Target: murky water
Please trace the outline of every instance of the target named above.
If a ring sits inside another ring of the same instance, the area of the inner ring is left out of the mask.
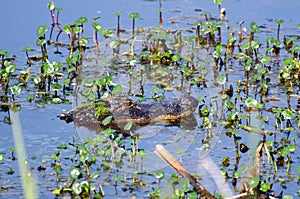
[[[31,160],[34,170],[45,161],[51,162],[50,156],[59,144],[71,142],[74,135],[78,135],[82,140],[84,136],[94,135],[94,132],[89,132],[85,129],[75,128],[73,124],[67,124],[57,118],[62,111],[72,109],[73,105],[53,105],[49,104],[42,108],[28,102],[23,102],[20,114],[24,139],[28,156]],[[191,144],[190,140],[203,140],[205,135],[199,135],[202,129],[192,128],[190,134],[186,134],[184,129],[177,127],[153,126],[150,130],[146,128],[139,129],[145,139],[139,144],[148,151],[150,158],[146,159],[144,165],[149,170],[153,171],[159,168],[170,173],[170,169],[153,154],[154,145],[163,141],[174,154],[180,145],[184,145],[185,153],[190,155],[184,158],[184,164],[190,171],[201,174],[211,180],[209,176],[199,164],[199,159],[209,161],[204,158],[211,154],[212,159],[219,160],[227,153],[233,152],[225,149],[224,146],[232,145],[232,140],[224,135],[220,141],[219,137],[224,131],[221,124],[215,128],[216,138],[213,142],[213,152],[201,151],[202,146],[200,142]],[[36,38],[36,28],[40,25],[45,24],[50,25],[50,14],[47,8],[47,2],[39,1],[20,1],[16,7],[14,1],[7,1],[1,4],[4,8],[0,14],[1,18],[6,20],[0,20],[1,29],[0,36],[0,47],[18,56],[16,65],[25,68],[25,54],[21,49],[25,46],[35,46]],[[100,16],[100,24],[106,28],[116,28],[116,18],[114,14],[122,9],[121,22],[121,28],[129,30],[131,26],[131,21],[127,16],[132,12],[139,12],[141,16],[137,21],[137,26],[146,27],[158,26],[158,16],[156,12],[159,5],[158,1],[117,0],[109,1],[81,1],[77,0],[70,2],[56,2],[57,6],[63,8],[60,17],[61,24],[71,23],[83,15],[89,19]],[[280,0],[272,1],[268,0],[256,1],[246,0],[225,2],[221,5],[227,9],[226,17],[231,21],[228,23],[238,28],[237,23],[244,20],[246,28],[252,20],[262,27],[262,37],[273,35],[277,27],[273,22],[281,18],[285,21],[282,27],[282,34],[293,35],[299,35],[300,31],[295,27],[300,21],[298,12],[300,1],[296,0],[288,1]],[[175,0],[171,1],[163,1],[163,9],[164,26],[173,29],[190,29],[196,21],[203,18],[198,10],[208,11],[215,17],[218,11],[217,6],[211,1],[202,2],[187,0]],[[22,189],[18,175],[2,175],[12,167],[17,172],[16,161],[11,161],[0,166],[0,186],[13,186],[14,188],[7,191],[0,191],[0,198],[19,197]],[[9,147],[14,147],[11,130],[11,126],[6,123],[7,112],[0,112],[0,153],[4,153],[9,156]],[[34,172],[38,179],[41,191],[40,198],[55,198],[51,193],[55,186],[55,179],[53,171],[48,170],[44,172]],[[214,85],[213,71],[208,71],[208,80],[209,92],[214,94],[219,92],[220,88]],[[299,189],[295,186],[289,186],[286,193],[294,196]],[[205,92],[193,87],[192,94],[199,98]],[[118,78],[119,83],[128,82],[128,76],[120,74]],[[133,195],[128,192],[119,192],[118,198],[126,198]],[[217,182],[208,182],[208,187],[213,191],[216,186]],[[66,55],[53,55],[53,59],[65,59]],[[233,82],[240,78],[240,74],[231,76]],[[147,93],[151,91],[153,82],[149,81]],[[181,139],[179,143],[165,141],[173,139]],[[97,65],[93,62],[86,62],[86,65]],[[86,74],[93,74],[94,70],[88,70]],[[114,198],[117,196],[108,194],[107,198]],[[146,197],[147,193],[141,193],[140,197]],[[88,29],[86,34],[90,35],[92,30]],[[133,90],[138,89],[137,85],[133,85]],[[161,137],[161,133],[166,134]]]

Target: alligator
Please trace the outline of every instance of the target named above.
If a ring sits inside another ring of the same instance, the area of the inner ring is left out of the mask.
[[[89,128],[89,129],[103,126],[102,121],[106,118],[111,116],[111,120],[108,126],[119,126],[131,122],[137,125],[146,125],[152,123],[179,122],[182,118],[193,117],[192,114],[198,106],[198,101],[193,96],[184,95],[179,98],[150,103],[140,102],[136,102],[129,98],[123,95],[118,95],[106,98],[102,98],[93,102],[86,103],[74,109],[67,113],[61,113],[60,118],[68,123],[70,122],[74,122],[75,126],[84,126]]]

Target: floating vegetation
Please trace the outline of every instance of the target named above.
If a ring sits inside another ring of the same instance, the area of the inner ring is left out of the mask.
[[[281,35],[285,20],[276,20],[273,36],[264,34],[260,25],[251,21],[248,26],[242,20],[237,25],[226,18],[226,9],[221,7],[223,0],[214,0],[219,12],[214,14],[204,11],[189,29],[169,30],[162,20],[164,10],[160,0],[157,12],[159,27],[142,27],[136,21],[143,13],[131,12],[128,17],[133,22],[129,31],[121,29],[120,19],[124,15],[122,11],[115,13],[117,24],[116,29],[107,29],[101,25],[101,18],[95,18],[90,21],[84,16],[69,24],[60,24],[59,17],[63,10],[51,2],[47,3],[51,19],[51,26],[44,25],[38,26],[36,45],[39,50],[28,46],[24,47],[27,65],[22,68],[16,64],[16,58],[4,49],[0,49],[1,69],[1,112],[17,111],[23,106],[25,98],[29,103],[41,105],[72,103],[72,97],[77,98],[73,102],[74,107],[84,103],[87,110],[92,102],[120,93],[125,94],[133,101],[150,103],[159,102],[177,93],[197,96],[199,105],[194,113],[196,124],[186,127],[181,123],[178,128],[185,133],[179,138],[167,140],[168,133],[160,138],[160,143],[177,142],[184,148],[176,148],[180,162],[171,161],[165,156],[172,157],[168,151],[158,155],[187,180],[176,174],[171,174],[168,168],[157,170],[147,148],[139,144],[145,139],[142,130],[134,129],[131,121],[121,127],[129,134],[126,138],[108,125],[113,118],[109,116],[102,119],[101,124],[107,128],[96,130],[96,136],[83,140],[73,137],[71,141],[65,140],[44,160],[33,167],[30,172],[40,173],[52,183],[51,193],[58,197],[70,197],[97,198],[123,196],[158,198],[164,194],[174,198],[223,198],[228,196],[246,198],[290,198],[294,195],[300,195],[297,187],[289,188],[299,182],[298,133],[300,124],[299,105],[299,51],[299,36]],[[226,184],[229,189],[207,187],[206,179],[188,172],[181,165],[205,166],[210,156],[215,160],[206,173],[221,173],[222,183],[212,176],[216,184]],[[12,147],[7,153],[0,153],[0,164],[5,166],[6,170],[1,170],[0,178],[7,176],[16,176],[14,169],[9,166],[15,159],[15,151]],[[98,103],[94,112],[99,116],[106,115],[108,110],[104,103]],[[7,181],[0,188],[0,195],[16,187]],[[185,157],[196,155],[206,160],[192,160]],[[150,158],[152,168],[144,163]],[[191,136],[188,142],[183,142],[185,136]],[[171,185],[171,191],[167,192],[166,185]],[[153,147],[158,141],[150,140]],[[4,121],[11,123],[9,115]],[[57,60],[57,55],[64,55]]]

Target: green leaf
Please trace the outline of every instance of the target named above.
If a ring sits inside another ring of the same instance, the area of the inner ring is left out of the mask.
[[[140,150],[138,153],[138,156],[142,158],[144,158],[148,155],[147,154],[144,150]]]
[[[164,9],[162,8],[160,8],[156,10],[156,14],[157,12],[158,14],[162,12]]]
[[[10,55],[10,53],[2,49],[0,49],[0,55],[2,55],[6,57],[9,57]]]
[[[56,165],[54,166],[55,172],[59,174],[61,171],[62,170],[61,165],[56,164]]]
[[[139,18],[140,16],[140,14],[136,12],[131,13],[129,14],[129,18],[132,19]]]
[[[20,87],[15,85],[16,86],[12,86],[11,89],[11,91],[13,95],[17,95],[21,94],[21,88]]]
[[[78,195],[82,192],[82,188],[80,183],[78,182],[74,182],[72,186],[72,191],[77,195]]]
[[[61,85],[57,83],[53,83],[51,86],[52,90],[55,91],[59,90],[63,87]]]
[[[46,40],[44,39],[37,39],[36,44],[37,46],[41,46],[45,44],[46,42]]]
[[[121,182],[122,179],[118,176],[116,176],[115,179],[116,182]]]
[[[80,33],[82,31],[82,27],[77,25],[75,27],[74,25],[74,29],[73,27],[75,33]]]
[[[41,80],[40,76],[35,76],[33,79],[34,84],[37,85],[41,82]]]
[[[101,32],[102,35],[106,37],[110,37],[114,35],[114,30],[113,29],[107,30],[109,29],[102,29]]]
[[[31,48],[32,47],[26,46],[22,49],[26,52],[28,52],[32,50]]]
[[[108,137],[112,135],[114,135],[112,134],[116,131],[114,129],[108,128],[103,132],[106,137]]]
[[[124,130],[130,130],[132,126],[133,122],[129,122],[124,126]]]
[[[91,176],[91,178],[95,179],[99,177],[99,173],[98,172],[94,172]]]
[[[228,175],[227,174],[227,171],[223,169],[220,169],[221,174],[224,176]]]
[[[152,93],[156,93],[160,90],[159,89],[158,87],[155,87],[152,89]]]
[[[63,101],[59,98],[53,98],[52,101],[53,104],[61,104],[62,102]]]
[[[79,41],[80,45],[85,46],[89,45],[88,44],[88,38],[83,37],[79,39],[81,40]]]
[[[255,22],[251,22],[250,25],[250,31],[254,33],[258,33],[260,30],[258,26]]]
[[[4,159],[4,154],[2,153],[0,153],[0,161],[3,161]]]
[[[81,17],[75,22],[79,24],[87,23],[88,21],[89,20],[85,17]]]
[[[248,98],[245,102],[247,107],[256,107],[258,103],[257,100],[256,100],[252,98]]]
[[[47,5],[48,9],[50,10],[54,10],[55,8],[55,3],[53,2],[49,2]]]
[[[113,48],[117,48],[120,44],[121,43],[117,40],[111,40],[110,44],[110,48],[115,49]]]
[[[115,16],[120,16],[122,13],[122,11],[119,11],[115,13]]]
[[[260,181],[259,177],[255,177],[251,179],[250,178],[249,185],[250,189],[253,189],[257,187]]]
[[[220,75],[216,78],[216,82],[222,85],[225,84],[226,80],[226,76],[222,74]]]
[[[234,101],[233,103],[230,99],[227,99],[225,103],[227,108],[232,109],[236,108],[235,107]]]
[[[102,28],[100,24],[96,22],[93,22],[92,24],[92,28],[93,27],[95,31],[100,32],[101,28]]]
[[[70,172],[70,178],[74,180],[77,179],[79,178],[77,177],[79,177],[81,173],[79,169],[77,168],[73,168]]]
[[[180,59],[180,55],[176,54],[172,56],[172,60],[175,61],[179,61]]]
[[[109,116],[105,118],[102,122],[102,123],[104,126],[108,125],[111,121],[112,120],[112,116]]]
[[[260,190],[264,192],[267,192],[270,188],[270,184],[266,182],[262,182],[260,186]]]
[[[63,10],[62,8],[57,8],[56,6],[55,10],[57,10],[59,12]]]
[[[67,149],[67,145],[65,144],[61,144],[56,148],[59,149]]]
[[[158,179],[163,179],[165,175],[166,174],[162,171],[159,171],[155,173],[155,177]]]
[[[14,64],[12,64],[6,60],[4,61],[5,63],[3,64],[7,67],[5,69],[6,73],[11,74],[16,71],[16,65]]]
[[[239,171],[235,171],[233,177],[235,178],[239,178],[240,176],[240,172]]]
[[[71,26],[69,25],[65,25],[67,26],[63,26],[65,27],[63,28],[65,33],[68,34],[72,33],[71,32]]]
[[[296,144],[289,144],[288,147],[289,152],[293,152],[291,153],[295,152],[296,148]]]
[[[110,92],[113,94],[118,93],[122,91],[122,86],[118,84],[119,85],[114,86],[113,90]]]
[[[180,190],[184,192],[188,192],[189,190],[189,184],[187,180],[186,180],[183,182],[182,183]]]
[[[290,109],[285,109],[282,113],[282,114],[285,120],[286,119],[287,120],[288,118],[289,120],[292,119],[293,113]]]
[[[287,147],[283,147],[280,151],[278,151],[281,156],[286,157],[289,151]]]
[[[38,38],[44,38],[45,33],[47,32],[48,28],[46,25],[42,25],[38,27],[37,30],[37,34]]]
[[[275,23],[278,24],[283,24],[284,22],[284,20],[280,19],[281,20],[276,20]]]
[[[220,5],[223,1],[224,0],[214,0],[214,4]]]

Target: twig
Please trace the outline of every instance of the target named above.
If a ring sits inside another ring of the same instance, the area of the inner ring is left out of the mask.
[[[225,199],[234,199],[244,197],[248,195],[247,191],[246,193],[239,194],[231,197]]]
[[[172,154],[161,145],[156,145],[155,152],[159,157],[169,164],[169,166],[173,168],[175,170],[189,182],[197,191],[200,194],[202,199],[214,199],[215,197],[206,189],[185,169],[172,155]]]

